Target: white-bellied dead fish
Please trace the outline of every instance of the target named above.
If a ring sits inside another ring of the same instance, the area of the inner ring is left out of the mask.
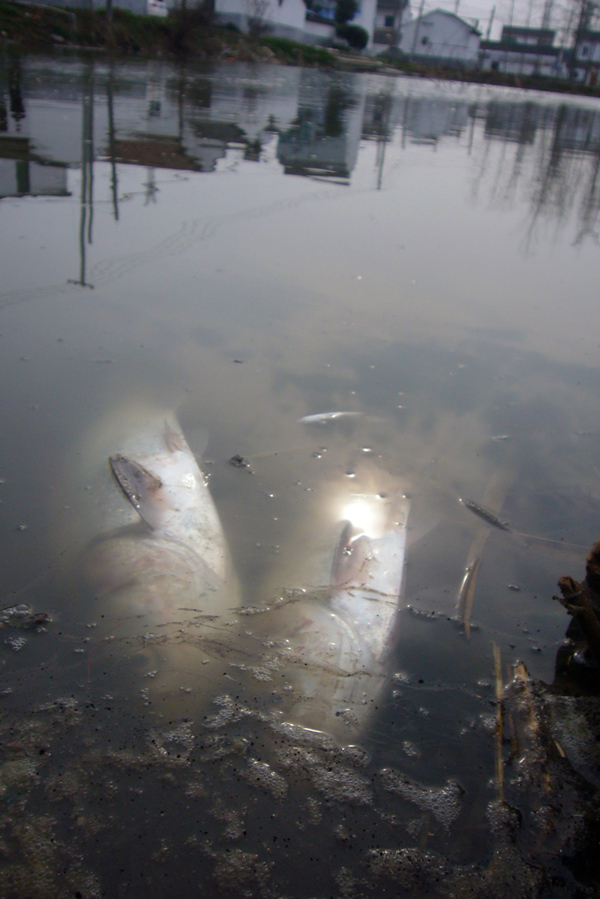
[[[334,555],[329,588],[290,594],[287,604],[266,614],[258,626],[268,649],[262,660],[276,670],[281,670],[289,680],[286,713],[291,720],[305,727],[325,731],[343,743],[349,743],[364,735],[388,679],[388,661],[397,637],[396,623],[401,594],[405,554],[408,501],[400,495],[391,503],[378,496],[361,495],[348,505],[349,520],[345,522]]]
[[[122,428],[109,433],[114,444],[109,466],[114,476],[111,499],[104,507],[106,516],[99,535],[84,553],[85,581],[92,600],[101,637],[114,639],[125,648],[123,655],[135,656],[145,677],[141,685],[148,700],[174,713],[182,696],[189,710],[205,693],[223,667],[220,658],[234,638],[239,592],[219,517],[203,475],[173,413],[149,412],[142,420],[132,415],[131,432],[126,431],[126,419],[122,419]],[[108,470],[109,460],[105,456],[104,465]]]

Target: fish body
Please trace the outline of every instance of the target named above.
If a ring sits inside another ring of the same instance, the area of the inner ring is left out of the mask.
[[[222,668],[221,656],[233,639],[240,592],[232,568],[221,523],[204,477],[173,413],[154,412],[118,434],[112,433],[113,453],[103,461],[109,480],[110,499],[102,507],[107,514],[99,534],[85,550],[83,562],[85,591],[103,640],[119,647],[122,655],[134,659],[146,679],[140,686],[147,701],[166,708],[170,714],[184,695],[189,706],[202,699],[217,677],[216,670]]]
[[[307,728],[325,731],[342,743],[351,743],[365,734],[389,677],[389,661],[398,636],[397,623],[401,597],[405,555],[408,501],[403,496],[394,504],[393,515],[386,507],[387,519],[365,529],[352,521],[341,522],[342,530],[333,557],[330,582],[327,589],[296,594],[286,605],[267,615],[266,643],[271,647],[265,659],[268,664],[281,666],[289,678],[291,703],[288,714],[290,720]],[[374,496],[362,500],[363,504],[371,500],[381,511],[381,500]]]

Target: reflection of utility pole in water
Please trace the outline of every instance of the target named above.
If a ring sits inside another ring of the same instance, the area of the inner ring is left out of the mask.
[[[145,187],[145,200],[144,205],[146,206],[151,202],[156,203],[156,195],[158,192],[158,188],[156,184],[155,173],[155,168],[149,166],[147,169],[147,179],[143,186]]]
[[[181,144],[183,140],[184,126],[185,93],[186,87],[185,67],[181,66],[177,83],[178,120],[178,138]]]
[[[111,166],[111,190],[114,220],[118,221],[119,217],[118,202],[118,189],[116,157],[113,94],[114,67],[111,63],[108,75],[107,88],[108,137],[109,143],[109,154]]]
[[[468,156],[472,156],[473,141],[474,139],[475,123],[477,112],[477,104],[473,104],[469,110],[469,116],[471,120],[471,124],[469,132],[468,149]]]
[[[402,132],[401,146],[404,150],[406,146],[406,138],[408,127],[409,112],[411,101],[410,95],[405,98],[404,105],[402,123],[402,127],[401,134]]]
[[[8,86],[10,109],[11,114],[16,123],[16,127],[17,133],[20,129],[20,122],[25,116],[25,107],[22,95],[22,75],[21,60],[19,55],[10,56],[10,61],[8,69]]]
[[[92,244],[93,202],[93,126],[94,104],[94,75],[93,62],[89,62],[85,69],[83,84],[82,111],[82,139],[80,223],[79,237],[80,249],[80,272],[79,283],[85,286],[86,242]]]
[[[381,190],[385,156],[386,144],[388,140],[389,132],[389,122],[392,102],[390,93],[385,93],[379,95],[376,99],[376,108],[374,114],[374,123],[378,135],[377,142],[377,158],[376,162],[378,175],[377,176],[377,190]]]

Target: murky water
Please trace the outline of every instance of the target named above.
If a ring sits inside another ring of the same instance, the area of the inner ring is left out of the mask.
[[[600,108],[595,101],[473,86],[226,63],[207,68],[3,57],[0,84],[0,319],[2,607],[23,604],[24,620],[6,619],[0,632],[2,854],[7,896],[221,896],[506,895],[571,895],[580,870],[559,861],[567,850],[577,857],[576,838],[534,780],[538,758],[506,777],[511,802],[499,804],[496,676],[522,660],[532,678],[550,683],[568,619],[552,596],[563,573],[580,578],[600,520],[600,319],[598,315]],[[286,601],[293,622],[300,595],[324,610],[343,506],[364,495],[410,497],[409,536],[398,634],[385,682],[351,745],[292,727],[295,680],[249,615],[240,614],[212,652],[209,677],[183,651],[181,668],[169,656],[176,707],[148,702],[148,660],[110,625],[108,632],[82,571],[89,545],[118,524],[113,508],[124,502],[107,468],[114,419],[136,421],[144,408],[175,409],[188,442],[201,459],[237,571],[243,613]],[[583,818],[577,783],[563,801],[569,821]],[[510,525],[508,531],[491,525],[461,501],[468,499]],[[508,808],[529,822],[515,838]],[[299,420],[334,410],[353,414],[322,421]],[[50,616],[44,627],[26,617],[31,612]]]

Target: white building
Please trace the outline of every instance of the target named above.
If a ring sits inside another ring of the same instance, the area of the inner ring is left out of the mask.
[[[218,21],[222,24],[233,24],[245,33],[254,25],[259,32],[285,37],[304,43],[315,44],[325,44],[335,36],[335,0],[321,0],[313,5],[314,9],[308,9],[305,0],[215,0],[214,9]],[[351,23],[363,27],[368,35],[367,49],[372,46],[377,4],[377,0],[358,0],[358,10]]]
[[[481,34],[475,26],[452,13],[437,9],[402,25],[398,47],[403,53],[417,60],[430,63],[451,64],[469,67],[477,66]]]
[[[480,66],[483,71],[494,71],[512,75],[553,77],[564,76],[566,72],[567,53],[561,48],[553,46],[555,32],[551,30],[516,26],[503,26],[500,41],[482,41],[480,48]]]
[[[232,24],[242,31],[247,32],[253,27],[259,32],[269,33],[299,41],[305,40],[304,31],[306,12],[306,6],[303,0],[215,0],[214,9],[217,20],[222,24]]]
[[[582,33],[573,52],[573,58],[571,66],[576,79],[592,85],[597,84],[600,79],[600,32],[587,30]]]
[[[374,33],[374,43],[377,51],[381,51],[389,47],[398,45],[399,38],[403,17],[408,14],[408,0],[377,0]]]

